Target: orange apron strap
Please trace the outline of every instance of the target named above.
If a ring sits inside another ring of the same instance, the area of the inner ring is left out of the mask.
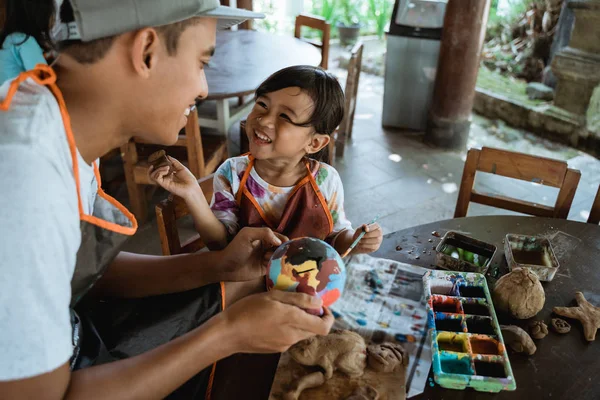
[[[5,111],[9,109],[11,102],[21,83],[30,78],[40,85],[48,86],[49,90],[53,93],[58,103],[65,130],[71,156],[78,201],[78,207],[80,219],[108,230],[127,235],[132,235],[136,232],[138,225],[135,218],[124,206],[108,195],[101,188],[101,181],[98,166],[94,162],[94,172],[96,176],[98,187],[98,194],[120,210],[130,221],[132,226],[128,227],[122,226],[115,223],[103,220],[94,216],[85,214],[80,193],[80,184],[78,163],[77,150],[71,126],[71,122],[62,93],[56,84],[56,74],[50,66],[43,64],[39,64],[32,70],[23,72],[16,78],[12,82],[6,97],[0,104],[0,109]]]
[[[245,186],[249,176],[255,160],[253,156],[249,154],[249,163],[244,173],[240,182],[240,185],[236,194],[236,201],[239,207],[241,205],[241,201]]]
[[[310,183],[326,214],[328,220],[329,226],[329,231],[332,232],[334,227],[333,218],[330,210],[326,201],[323,196],[321,191],[318,186],[310,168],[309,162],[307,160],[306,165],[308,172],[308,176]],[[317,162],[317,174],[321,164]]]

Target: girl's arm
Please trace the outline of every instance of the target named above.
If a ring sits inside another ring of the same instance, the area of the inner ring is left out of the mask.
[[[213,213],[199,184],[195,176],[184,165],[174,158],[169,156],[170,165],[164,165],[157,168],[150,167],[149,172],[150,179],[168,191],[182,198],[185,202],[192,216],[194,223],[196,229],[207,246],[211,250],[216,250],[223,249],[228,243],[228,233],[225,227]],[[218,174],[216,172],[214,180],[218,180]]]
[[[195,228],[204,242],[210,250],[219,250],[225,248],[228,243],[228,233],[224,224],[215,216],[208,203],[199,185],[196,190],[190,192],[188,196],[184,199],[193,219]]]

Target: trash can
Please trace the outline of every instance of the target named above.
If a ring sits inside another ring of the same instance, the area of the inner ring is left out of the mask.
[[[447,0],[396,0],[387,34],[387,48],[385,64],[384,96],[382,118],[382,126],[387,127],[399,128],[424,131],[426,126],[428,112],[434,87],[444,16]]]

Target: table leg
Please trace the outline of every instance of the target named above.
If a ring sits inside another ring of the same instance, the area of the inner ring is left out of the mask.
[[[225,135],[226,139],[228,139],[228,130],[231,124],[230,119],[230,112],[229,103],[228,99],[220,99],[216,100],[217,108],[217,130],[221,133]]]

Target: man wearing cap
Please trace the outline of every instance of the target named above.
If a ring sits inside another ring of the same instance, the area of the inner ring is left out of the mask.
[[[303,294],[276,292],[256,294],[264,275],[265,252],[285,239],[268,229],[243,229],[224,251],[164,257],[119,252],[122,242],[136,231],[138,223],[125,208],[101,190],[96,159],[135,136],[160,145],[173,145],[197,99],[206,97],[208,90],[204,69],[214,51],[216,30],[261,15],[220,6],[218,0],[67,0],[54,15],[36,15],[36,1],[7,0],[7,34],[17,33],[53,39],[59,52],[52,66],[39,65],[0,86],[0,239],[0,399],[60,399],[67,398],[152,399],[171,398],[182,399],[210,397],[215,362],[234,353],[269,353],[283,351],[301,339],[328,332],[334,319],[328,311],[321,319],[302,310],[320,307],[320,301]]]

